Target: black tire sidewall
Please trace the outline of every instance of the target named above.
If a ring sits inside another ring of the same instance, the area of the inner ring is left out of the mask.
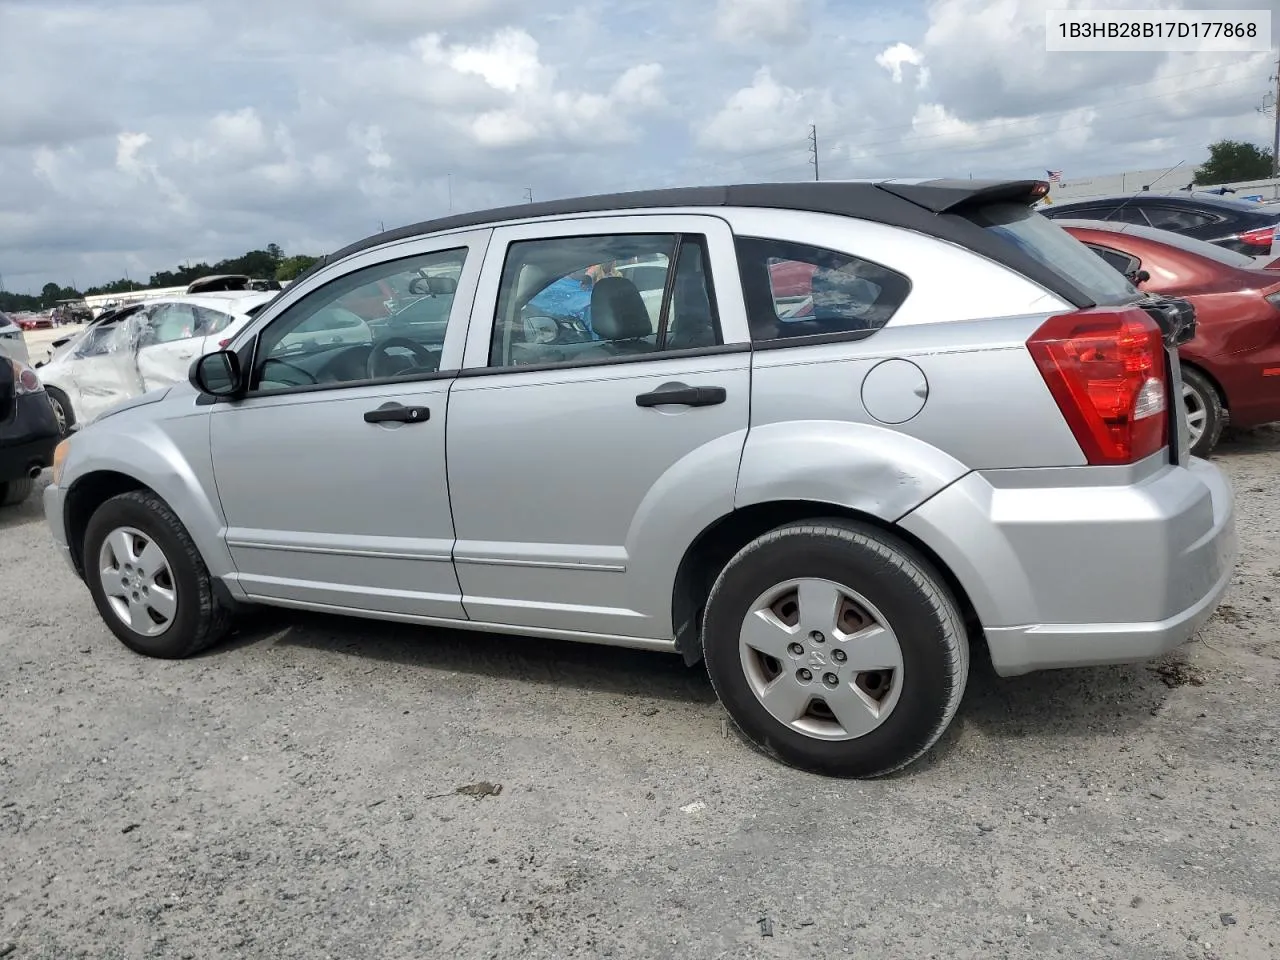
[[[157,658],[172,659],[187,656],[194,637],[200,633],[200,618],[203,605],[200,601],[201,575],[193,566],[189,549],[165,522],[154,502],[146,502],[124,495],[107,501],[92,516],[86,528],[83,558],[85,578],[95,604],[104,622],[120,641],[135,652]],[[118,617],[107,601],[101,580],[98,558],[102,543],[113,530],[125,526],[136,528],[155,541],[166,556],[177,591],[177,609],[169,628],[159,636],[147,637],[136,633]]]
[[[798,528],[769,543],[742,553],[727,567],[709,602],[704,623],[704,656],[711,679],[724,706],[749,739],[784,762],[815,772],[839,776],[871,776],[897,768],[916,756],[936,738],[958,681],[950,667],[954,644],[967,642],[963,636],[948,638],[948,628],[928,594],[911,575],[862,538],[852,540],[820,532],[811,532]],[[789,729],[770,714],[751,690],[740,661],[739,635],[742,622],[755,598],[780,582],[809,577],[836,581],[862,594],[884,615],[896,634],[903,654],[903,687],[895,708],[879,727],[857,740],[821,741]],[[930,574],[922,560],[895,546],[889,548],[918,575],[928,577],[936,591],[955,608],[938,578]]]
[[[1216,389],[1206,376],[1195,370],[1184,366],[1181,372],[1184,385],[1188,386],[1199,397],[1206,414],[1204,431],[1199,441],[1191,445],[1191,453],[1198,457],[1206,457],[1216,446],[1223,430],[1223,409]],[[1182,409],[1182,416],[1186,416],[1185,400],[1179,396],[1178,401]]]
[[[74,413],[68,397],[59,389],[55,387],[46,387],[46,392],[52,402],[63,410],[64,426],[62,430],[62,436],[67,436],[76,422]]]

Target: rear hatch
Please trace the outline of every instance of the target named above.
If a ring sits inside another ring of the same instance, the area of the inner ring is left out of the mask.
[[[1181,372],[1178,347],[1192,339],[1196,331],[1196,315],[1194,305],[1185,299],[1146,294],[1135,287],[1123,276],[1060,226],[1024,204],[1003,203],[983,207],[965,214],[969,219],[1070,280],[1075,287],[1088,295],[1097,305],[1114,306],[1129,304],[1140,306],[1155,322],[1160,329],[1165,346],[1166,374],[1170,389],[1166,402],[1171,463],[1188,463],[1190,438],[1183,409]]]

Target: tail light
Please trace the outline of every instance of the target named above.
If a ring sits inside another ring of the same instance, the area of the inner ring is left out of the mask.
[[[11,361],[14,377],[15,395],[20,396],[43,392],[44,387],[34,369],[16,361]]]
[[[1112,465],[1133,463],[1161,450],[1168,443],[1168,405],[1169,384],[1164,343],[1158,325],[1139,307],[1101,307],[1049,318],[1027,342],[1027,347],[1090,465]]]
[[[1277,227],[1270,226],[1239,233],[1238,241],[1248,246],[1262,248],[1270,251],[1277,233]]]
[[[219,340],[219,349],[226,349],[232,341],[229,337],[228,339]]]

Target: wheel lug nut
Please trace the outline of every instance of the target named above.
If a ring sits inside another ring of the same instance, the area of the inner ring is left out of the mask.
[[[847,659],[846,653],[842,650],[838,649],[832,652],[832,659],[838,663],[844,663]]]
[[[835,687],[838,683],[838,677],[833,673],[826,673],[823,678],[824,682],[829,686]]]
[[[810,639],[813,643],[818,644],[824,643],[826,638],[822,632],[814,630],[810,634]]]
[[[793,643],[789,645],[789,651],[792,655],[799,656],[803,655],[804,650],[802,645],[798,643]]]
[[[807,668],[802,668],[797,671],[797,676],[800,681],[805,682],[811,681],[812,677],[812,673]]]

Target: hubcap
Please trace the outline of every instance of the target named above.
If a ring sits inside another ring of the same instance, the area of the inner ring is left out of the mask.
[[[155,542],[136,528],[122,527],[112,531],[104,541],[99,554],[100,581],[110,607],[119,619],[135,632],[148,637],[158,636],[169,628],[177,611],[176,585],[167,558]]]
[[[64,408],[60,402],[50,397],[50,401],[54,414],[58,429],[60,434],[65,434],[67,431],[67,420]]]
[[[1194,446],[1202,437],[1206,429],[1208,412],[1203,397],[1189,385],[1184,382],[1182,390],[1186,418],[1189,430],[1190,445]]]
[[[836,741],[860,738],[880,726],[898,703],[904,670],[900,645],[889,623],[867,599],[852,589],[825,579],[807,578],[780,583],[757,598],[744,620],[740,635],[741,663],[752,691],[771,716],[795,731],[813,738]]]

